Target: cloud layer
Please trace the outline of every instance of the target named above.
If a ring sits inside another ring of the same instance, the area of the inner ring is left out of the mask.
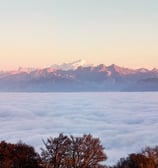
[[[100,138],[101,142],[105,148],[105,151],[108,156],[107,164],[114,164],[121,157],[127,156],[128,153],[137,152],[147,145],[152,145],[150,146],[158,145],[158,137],[157,133],[158,125],[158,93],[153,93],[148,92],[144,93],[0,93],[0,140],[5,140],[9,142],[16,142],[21,140],[33,146],[40,152],[40,147],[43,147],[42,139],[52,136],[56,136],[61,133],[76,135],[82,135],[90,132],[93,136]]]

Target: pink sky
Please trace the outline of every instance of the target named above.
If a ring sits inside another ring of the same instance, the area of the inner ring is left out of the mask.
[[[70,62],[81,58],[86,60],[88,63],[97,64],[102,63],[107,65],[114,64],[112,63],[122,66],[134,68],[145,67],[150,69],[154,67],[158,68],[158,8],[158,1],[153,0],[149,1],[136,1],[138,0],[128,1],[124,0],[120,2],[116,0],[112,1],[105,0],[95,1],[97,0],[75,1],[71,0],[52,1],[48,0],[40,2],[36,0],[33,1],[29,0],[24,2],[17,0],[13,1],[9,0],[1,3],[0,10],[0,28],[0,69],[14,69],[20,67],[46,67],[52,64],[57,63]]]

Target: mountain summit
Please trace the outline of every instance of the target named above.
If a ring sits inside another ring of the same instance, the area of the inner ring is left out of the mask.
[[[83,59],[79,59],[79,60],[71,62],[66,62],[58,65],[58,64],[51,65],[51,68],[63,70],[67,71],[68,70],[74,70],[81,66],[84,67],[82,66],[86,66],[86,61]]]

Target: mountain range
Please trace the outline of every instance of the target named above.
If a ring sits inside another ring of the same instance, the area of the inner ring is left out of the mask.
[[[114,64],[107,66],[103,64],[97,65],[87,65],[84,60],[79,60],[69,63],[64,63],[60,65],[56,64],[46,68],[36,69],[38,68],[20,68],[14,71],[0,71],[0,91],[11,92],[69,92],[90,91],[158,91],[158,69],[154,69],[150,70],[144,68],[136,69],[131,69],[118,66]]]

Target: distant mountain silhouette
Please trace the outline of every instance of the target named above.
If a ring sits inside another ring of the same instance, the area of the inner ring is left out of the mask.
[[[42,69],[26,68],[20,68],[16,71],[0,72],[0,91],[33,92],[68,92],[77,91],[75,92],[82,91],[158,91],[158,70],[156,69],[150,70],[142,68],[140,69],[134,69],[124,68],[113,64],[109,66],[102,64],[95,66],[90,66],[86,65],[84,61],[80,60],[75,62],[65,64],[67,67],[67,71],[63,68],[59,69],[54,66],[51,66],[47,68]],[[62,67],[64,64],[61,65],[57,67]],[[83,64],[83,66],[80,65]]]

